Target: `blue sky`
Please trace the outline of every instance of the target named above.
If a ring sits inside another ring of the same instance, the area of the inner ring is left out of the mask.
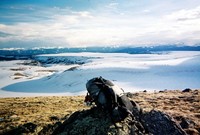
[[[104,46],[142,46],[155,45],[176,44],[199,45],[200,41],[200,0],[169,0],[165,1],[155,0],[38,0],[40,1],[32,0],[0,0],[0,48],[9,47],[47,47],[51,46],[68,47]]]

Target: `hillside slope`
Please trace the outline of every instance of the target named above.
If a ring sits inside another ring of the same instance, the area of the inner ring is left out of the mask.
[[[23,132],[27,134],[37,134],[46,129],[47,131],[51,128],[57,125],[61,124],[69,118],[74,112],[83,110],[84,109],[90,109],[83,104],[84,96],[68,96],[58,97],[54,96],[52,97],[34,97],[12,98],[0,98],[0,134],[13,133],[19,133]],[[188,134],[200,134],[200,90],[193,90],[188,92],[174,91],[165,91],[153,93],[142,92],[138,93],[129,93],[127,94],[130,98],[138,103],[142,107],[144,111],[149,111],[153,109],[155,110],[159,110],[173,117],[182,127]]]

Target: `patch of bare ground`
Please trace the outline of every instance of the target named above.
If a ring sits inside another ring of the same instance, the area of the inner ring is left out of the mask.
[[[35,124],[34,134],[40,132],[44,127],[50,124],[54,124],[57,122],[61,122],[61,123],[73,113],[79,110],[88,109],[88,107],[83,104],[84,96],[62,96],[60,97],[54,96],[52,97],[32,97],[10,98],[0,98],[0,134],[4,133],[17,127],[26,124],[26,126],[30,126],[30,124],[33,128]],[[176,90],[171,91],[170,90],[166,91],[152,93],[144,92],[135,93],[131,94],[130,98],[138,103],[144,111],[149,111],[153,109],[162,111],[168,114],[174,118],[182,127],[187,133],[195,135],[200,133],[200,90],[193,90],[188,92],[184,92]]]
[[[16,72],[18,73],[13,73],[15,74],[11,77],[14,79],[20,79],[24,77],[26,77],[28,76],[22,73]]]
[[[25,68],[20,68],[22,67],[18,68],[12,68],[9,70],[14,71],[23,71],[27,69]]]
[[[56,72],[58,70],[36,70],[36,72]]]

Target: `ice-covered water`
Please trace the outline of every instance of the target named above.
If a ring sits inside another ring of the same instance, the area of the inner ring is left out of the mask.
[[[90,79],[94,77],[101,76],[105,78],[113,81],[125,90],[130,92],[147,90],[148,91],[160,90],[169,89],[182,89],[189,88],[196,89],[200,88],[200,52],[196,51],[181,51],[179,52],[174,52],[159,54],[136,54],[114,53],[73,53],[59,54],[39,55],[40,59],[46,59],[49,57],[57,59],[65,57],[69,59],[85,61],[85,64],[77,65],[61,65],[53,64],[46,67],[34,66],[16,65],[17,61],[4,62],[0,62],[0,67],[2,72],[0,74],[0,86],[1,88],[0,93],[0,97],[19,96],[27,96],[50,95],[74,95],[86,93],[85,83]],[[17,72],[27,75],[18,79],[13,79],[13,75]],[[11,71],[10,68],[21,68],[25,70],[22,71]],[[72,67],[77,67],[73,70],[66,70]],[[52,72],[44,72],[45,71],[54,71]],[[40,71],[42,70],[43,72],[37,72]]]

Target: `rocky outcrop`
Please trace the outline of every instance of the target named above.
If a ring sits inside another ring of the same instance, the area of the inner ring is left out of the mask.
[[[114,123],[109,114],[97,108],[91,108],[93,109],[82,111],[80,111],[76,112],[69,117],[64,123],[59,126],[53,131],[52,130],[52,134],[57,135],[78,135],[82,134],[87,135],[110,135],[108,134],[117,135],[143,135],[147,134],[160,135],[167,135],[171,134],[176,135],[184,135],[186,134],[183,130],[171,117],[166,114],[162,112],[153,110],[142,114],[137,114],[140,116],[129,116],[122,121],[120,122]]]

